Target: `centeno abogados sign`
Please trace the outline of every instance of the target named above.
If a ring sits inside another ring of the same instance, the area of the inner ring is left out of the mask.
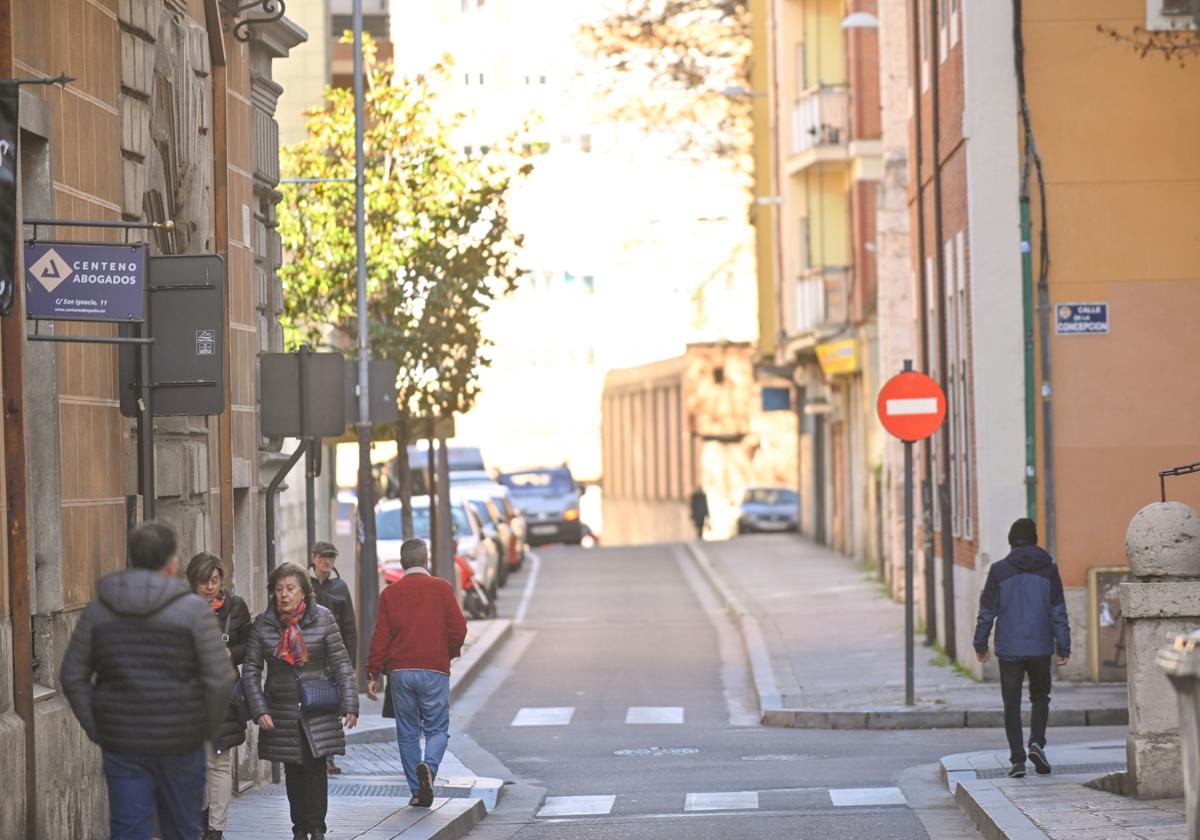
[[[142,322],[145,317],[146,287],[146,247],[143,243],[113,245],[103,244],[47,242],[27,242],[24,248],[25,284],[28,318],[40,319],[122,322]]]

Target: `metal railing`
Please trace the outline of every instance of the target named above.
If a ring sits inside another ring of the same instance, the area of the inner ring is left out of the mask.
[[[838,146],[849,143],[849,91],[845,85],[816,85],[801,93],[794,106],[794,123],[793,152],[797,154],[819,147]]]
[[[793,290],[791,320],[788,331],[792,335],[802,335],[813,332],[823,327],[841,325],[849,322],[852,270],[848,267],[817,267],[808,269],[795,280]]]

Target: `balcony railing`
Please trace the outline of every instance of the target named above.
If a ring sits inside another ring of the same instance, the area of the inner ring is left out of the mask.
[[[849,319],[852,269],[845,267],[818,267],[807,270],[796,279],[793,289],[792,310],[788,333],[795,337],[815,332],[823,328],[845,324]]]
[[[799,96],[794,109],[794,126],[793,153],[798,154],[817,148],[846,145],[849,141],[849,124],[848,89],[844,86],[818,85],[808,89]]]

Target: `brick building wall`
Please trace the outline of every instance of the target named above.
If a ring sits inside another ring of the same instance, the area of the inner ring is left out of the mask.
[[[285,20],[261,28],[246,45],[234,38],[224,6],[203,0],[2,0],[12,28],[0,34],[12,43],[16,77],[74,76],[68,86],[22,89],[20,184],[23,216],[92,221],[175,221],[175,231],[130,236],[148,241],[151,254],[225,254],[230,327],[231,459],[221,464],[220,420],[213,418],[159,418],[156,422],[156,514],[178,530],[183,564],[199,549],[223,552],[231,578],[256,611],[262,606],[261,517],[257,501],[260,463],[271,460],[257,429],[257,355],[278,346],[278,243],[274,235],[278,150],[272,112],[280,90],[270,79],[271,61],[285,56],[304,34]],[[5,545],[0,573],[0,796],[0,837],[22,836],[27,810],[35,808],[36,837],[100,837],[107,828],[107,808],[97,749],[87,741],[58,689],[58,669],[68,640],[100,577],[125,567],[125,534],[129,518],[140,516],[135,423],[119,414],[118,350],[112,345],[29,342],[25,343],[26,448],[34,666],[36,790],[24,790],[25,725],[13,705],[14,668],[8,594],[11,574]],[[228,131],[217,136],[213,44],[223,47],[228,93]],[[102,242],[121,241],[122,232],[81,226],[38,230],[42,238]],[[114,325],[52,322],[39,327],[58,336],[113,336]],[[219,164],[227,161],[229,230],[218,228]],[[260,781],[263,772],[251,749],[241,750],[240,781]],[[233,522],[221,523],[221,493],[235,497]],[[2,330],[26,330],[22,312],[3,318]]]

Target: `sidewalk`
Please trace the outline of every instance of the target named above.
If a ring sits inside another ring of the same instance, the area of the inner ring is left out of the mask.
[[[1007,751],[965,753],[942,758],[941,775],[955,795],[956,801],[988,840],[1155,840],[1184,840],[1188,837],[1183,800],[1142,801],[1084,786],[1103,774],[1125,769],[1125,744],[1120,740],[1046,749],[1055,773],[1049,776],[1030,775],[1023,779],[1006,779]]]
[[[436,801],[431,809],[410,808],[407,804],[410,794],[396,747],[394,720],[381,717],[382,699],[373,702],[361,694],[359,725],[347,733],[347,755],[336,760],[343,773],[329,779],[328,835],[333,840],[456,840],[471,832],[497,804],[503,781],[477,777],[450,752],[446,754],[435,784]],[[288,834],[291,825],[286,794],[282,784],[266,786],[233,799],[230,810],[228,840],[254,840]],[[469,622],[463,656],[452,663],[451,698],[459,696],[511,632],[511,623],[503,620]]]
[[[948,666],[932,664],[938,654],[918,643],[915,655],[915,707],[904,706],[904,608],[883,593],[878,583],[850,559],[801,537],[771,535],[718,542],[688,543],[693,557],[740,623],[751,664],[764,724],[807,728],[876,729],[995,727],[1003,725],[998,684],[978,682]],[[1124,684],[1058,683],[1054,687],[1050,723],[1055,726],[1118,725],[1127,723],[1127,693]]]

